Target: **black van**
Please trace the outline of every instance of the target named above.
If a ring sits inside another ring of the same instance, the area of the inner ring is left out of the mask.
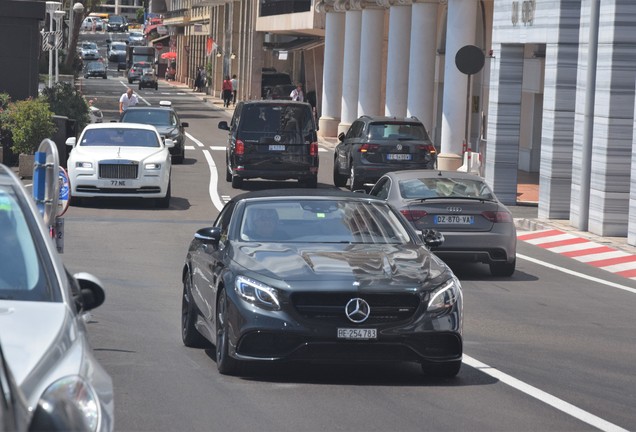
[[[244,179],[255,178],[274,180],[296,179],[307,187],[316,187],[319,162],[317,133],[311,106],[307,103],[282,100],[239,101],[235,108],[233,117],[229,125],[226,121],[219,122],[218,127],[229,132],[226,154],[226,180],[231,182],[233,188],[240,188]]]

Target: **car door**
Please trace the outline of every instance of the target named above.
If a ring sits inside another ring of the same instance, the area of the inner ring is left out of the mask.
[[[229,125],[230,130],[228,137],[227,149],[226,151],[227,155],[228,167],[232,170],[234,170],[236,163],[235,152],[238,126],[240,119],[243,107],[243,102],[239,102],[236,106],[234,113]]]
[[[228,235],[230,223],[235,207],[235,203],[231,201],[222,209],[213,226],[221,228],[221,240],[216,246],[202,242],[198,243],[195,251],[192,252],[191,257],[192,266],[193,298],[198,309],[207,321],[212,322],[214,318],[215,310],[217,285],[219,275],[226,265],[225,263],[227,251]]]
[[[357,119],[349,128],[343,140],[336,146],[336,161],[339,173],[348,175],[351,158],[351,151],[353,143],[356,142],[361,134],[365,123]]]

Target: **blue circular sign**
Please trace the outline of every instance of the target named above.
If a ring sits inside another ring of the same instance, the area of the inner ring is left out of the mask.
[[[70,197],[70,184],[68,175],[64,168],[60,166],[59,169],[58,181],[59,195],[58,203],[57,216],[62,216],[66,211],[68,209]]]

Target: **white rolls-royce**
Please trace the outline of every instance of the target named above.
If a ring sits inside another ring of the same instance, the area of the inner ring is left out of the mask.
[[[87,125],[78,140],[73,137],[67,139],[66,146],[72,146],[67,164],[71,191],[71,204],[79,204],[83,198],[106,197],[131,197],[155,199],[158,207],[168,208],[171,195],[171,157],[168,149],[175,145],[171,139],[163,140],[154,126],[131,123],[104,123]]]

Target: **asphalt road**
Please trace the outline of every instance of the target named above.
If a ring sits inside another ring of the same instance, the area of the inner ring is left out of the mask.
[[[158,90],[141,90],[142,103],[157,105],[159,100],[170,99],[184,120],[190,123],[185,164],[173,166],[172,203],[166,211],[141,203],[102,200],[83,207],[71,207],[65,216],[65,262],[71,271],[90,271],[103,281],[107,294],[106,303],[94,312],[88,328],[96,355],[114,379],[117,431],[386,431],[458,430],[495,431],[636,430],[636,339],[634,313],[636,283],[522,242],[518,249],[518,270],[512,278],[492,278],[484,265],[458,265],[453,268],[462,282],[465,299],[465,364],[455,380],[425,379],[416,365],[257,365],[248,377],[226,377],[216,371],[213,349],[191,349],[183,346],[180,336],[181,269],[189,241],[196,229],[211,224],[223,202],[237,193],[223,176],[225,133],[217,128],[218,121],[228,119],[229,114],[161,82]],[[106,118],[116,118],[117,101],[128,82],[113,68],[108,80],[96,79],[83,83],[84,92],[103,110]],[[331,187],[331,150],[323,148],[320,153],[319,187]],[[296,184],[292,182],[247,181],[244,187],[250,190]]]

